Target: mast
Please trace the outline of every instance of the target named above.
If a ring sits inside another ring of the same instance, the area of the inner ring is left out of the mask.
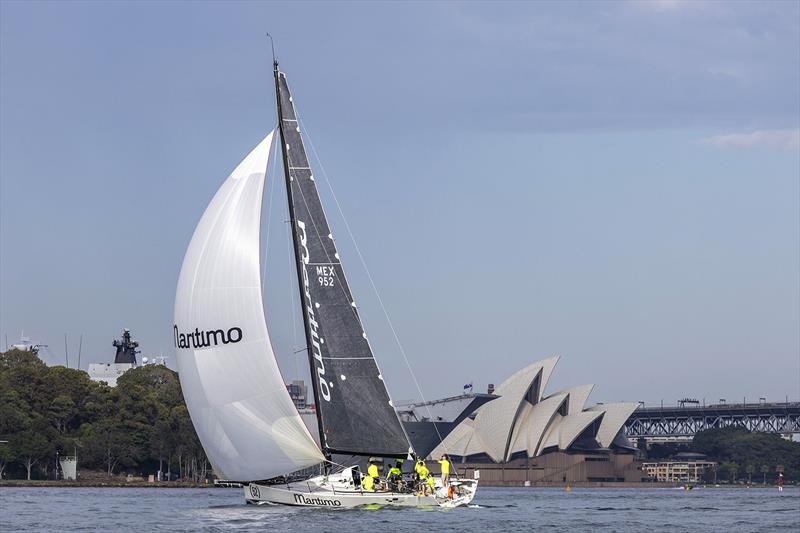
[[[280,142],[288,204],[292,234],[293,247],[296,261],[295,265],[298,278],[298,289],[300,293],[300,304],[304,303],[303,284],[303,276],[298,262],[300,257],[299,243],[295,221],[294,206],[291,197],[292,192],[289,164],[287,153],[287,145],[284,128],[284,120],[281,100],[278,61],[274,57],[273,50],[273,60],[278,121],[280,136]],[[320,407],[320,398],[317,379],[312,375],[311,380],[315,406],[315,414],[317,422],[321,449],[327,461],[330,461],[331,457],[327,447]],[[307,313],[302,312],[304,327],[306,334],[306,352],[309,359],[309,367],[313,372],[314,364],[311,347],[312,343]],[[330,463],[326,461],[326,469]]]

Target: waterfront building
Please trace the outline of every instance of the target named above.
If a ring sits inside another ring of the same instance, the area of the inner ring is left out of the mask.
[[[291,399],[307,428],[316,442],[319,443],[319,433],[316,415],[316,408],[314,404],[308,402],[308,390],[304,380],[294,380],[286,386],[287,390]]]
[[[304,380],[294,380],[291,384],[287,384],[286,386],[293,403],[298,410],[304,410],[308,408],[307,399],[307,387],[304,382]]]
[[[672,461],[646,462],[642,463],[642,471],[650,478],[660,482],[693,483],[697,483],[701,481],[707,469],[716,467],[717,463],[705,460],[696,459],[683,461],[679,460]]]

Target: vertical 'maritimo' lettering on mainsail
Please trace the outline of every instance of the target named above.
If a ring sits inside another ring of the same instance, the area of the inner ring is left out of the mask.
[[[322,444],[328,452],[368,455],[404,456],[410,447],[381,377],[352,297],[321,201],[303,143],[300,125],[285,75],[275,67],[279,120],[287,190],[308,354]]]
[[[297,220],[298,233],[300,245],[302,249],[301,256],[301,261],[304,265],[302,270],[303,280],[303,290],[306,298],[305,311],[310,328],[311,338],[311,352],[316,364],[317,381],[320,395],[324,400],[329,402],[331,398],[329,386],[325,376],[325,366],[322,357],[320,338],[318,332],[319,325],[315,319],[314,307],[310,304],[311,300],[310,286],[307,266],[309,262],[309,254],[307,246],[307,238],[305,222]]]

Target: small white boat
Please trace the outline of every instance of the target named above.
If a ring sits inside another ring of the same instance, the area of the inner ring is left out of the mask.
[[[177,287],[173,331],[182,390],[197,434],[218,476],[244,484],[246,502],[325,507],[349,507],[377,505],[456,507],[471,502],[479,482],[454,478],[428,496],[414,491],[361,490],[359,470],[353,467],[283,486],[262,482],[322,464],[330,472],[332,455],[403,459],[414,452],[386,388],[352,296],[322,204],[307,155],[286,77],[274,64],[280,143],[303,317],[320,440],[316,442],[302,420],[287,391],[272,349],[262,298],[260,254],[260,224],[264,187],[275,131],[268,134],[223,182],[198,224],[185,255]]]

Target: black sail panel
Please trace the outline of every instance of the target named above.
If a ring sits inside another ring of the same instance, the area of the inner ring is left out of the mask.
[[[278,73],[279,115],[294,240],[310,363],[322,446],[328,453],[386,456],[403,456],[409,451],[409,444],[376,364],[344,274],[335,243],[327,222],[305,150],[285,75]]]

